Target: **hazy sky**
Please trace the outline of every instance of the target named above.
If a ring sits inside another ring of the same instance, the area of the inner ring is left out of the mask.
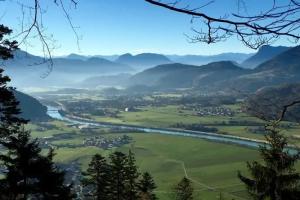
[[[234,38],[226,42],[211,45],[201,44],[192,44],[187,41],[185,34],[191,35],[191,18],[188,16],[172,12],[149,4],[142,0],[80,0],[77,9],[69,11],[74,25],[80,27],[76,32],[83,37],[80,41],[80,50],[78,50],[75,37],[62,11],[53,4],[53,0],[43,0],[40,2],[49,2],[43,8],[48,11],[43,15],[43,20],[47,35],[53,34],[57,47],[54,52],[55,55],[65,55],[71,53],[76,53],[90,55],[102,54],[106,55],[115,54],[121,54],[129,52],[135,54],[143,52],[151,52],[169,54],[216,54],[226,52],[253,52],[253,50],[245,47],[238,41]],[[15,29],[20,30],[21,12],[21,7],[17,5],[18,0],[4,0],[0,2],[0,22],[11,26]],[[227,11],[235,10],[236,4],[236,0],[222,0],[221,3],[206,8],[214,15]],[[27,47],[29,52],[36,54],[41,54],[41,50],[38,42],[32,39],[32,46]],[[270,0],[250,0],[261,7]],[[275,45],[284,44],[288,44],[284,41],[280,41]],[[191,1],[185,0],[189,2],[202,2],[197,0]],[[34,0],[20,0],[18,1],[25,2]],[[65,7],[70,8],[67,2]]]

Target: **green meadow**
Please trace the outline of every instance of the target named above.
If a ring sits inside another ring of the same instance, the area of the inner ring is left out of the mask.
[[[212,142],[200,139],[178,136],[171,136],[158,134],[140,133],[128,133],[128,135],[134,139],[132,143],[121,147],[105,150],[95,147],[78,147],[74,148],[68,147],[59,147],[56,151],[55,161],[61,163],[69,163],[73,161],[78,161],[81,165],[81,169],[85,170],[91,158],[94,154],[99,153],[106,156],[113,151],[121,151],[126,153],[130,149],[136,154],[137,163],[141,172],[148,171],[153,175],[158,187],[156,192],[160,199],[172,199],[172,188],[182,177],[186,176],[190,178],[193,182],[197,199],[218,199],[220,193],[227,199],[246,199],[247,195],[244,186],[238,181],[237,174],[237,170],[245,171],[246,161],[249,161],[258,159],[258,155],[256,150],[239,146]],[[32,136],[49,137],[61,133],[70,133],[72,138],[56,140],[52,144],[67,145],[81,144],[85,136],[74,128],[70,128],[60,122],[53,122],[57,127],[56,129],[43,132],[36,131],[37,125],[31,125],[27,128],[32,128]],[[106,137],[113,137],[123,134],[117,133],[111,133],[95,133],[95,135],[103,135]]]
[[[67,133],[71,137],[58,139],[50,143],[61,146],[54,151],[56,152],[55,161],[66,164],[76,160],[80,163],[82,170],[86,169],[93,155],[97,153],[107,156],[114,151],[120,151],[127,153],[130,149],[136,154],[137,164],[141,172],[148,171],[152,174],[158,187],[156,191],[157,195],[163,200],[172,200],[172,188],[182,177],[187,176],[192,180],[195,191],[196,200],[204,199],[219,199],[220,194],[227,200],[237,200],[248,199],[247,193],[244,186],[237,177],[237,172],[240,171],[247,173],[246,166],[246,162],[259,159],[257,150],[236,145],[213,142],[206,140],[196,138],[148,133],[113,133],[108,129],[97,129],[88,134],[80,131],[79,129],[67,126],[64,122],[58,121],[53,121],[48,124],[54,125],[52,129],[40,131],[38,125],[30,124],[27,128],[32,130],[32,136],[40,138],[49,137]],[[71,147],[67,145],[81,145],[84,138],[96,136],[114,137],[126,134],[133,139],[131,143],[118,148],[114,148],[106,150],[96,147],[89,147],[85,146]],[[170,124],[173,123],[170,118],[166,120],[163,116],[166,110],[155,111],[142,111],[145,112],[160,115],[160,119]],[[224,126],[224,130],[232,131],[235,130],[237,134],[242,133],[245,128],[244,126],[230,127]],[[166,109],[175,111],[177,109],[168,107]],[[157,125],[163,123],[156,119]],[[131,115],[138,113],[124,113],[124,115],[130,114]],[[191,123],[190,118],[185,121]],[[195,122],[199,119],[194,118]],[[150,114],[149,118],[153,117]],[[297,130],[294,130],[296,135]],[[300,164],[297,168],[300,169]]]
[[[148,106],[146,107],[140,107],[138,111],[132,112],[122,112],[116,117],[104,117],[92,116],[92,120],[93,119],[100,122],[105,122],[125,124],[129,124],[152,127],[157,127],[168,128],[177,123],[190,124],[196,123],[201,124],[208,127],[214,127],[218,129],[220,134],[228,134],[247,138],[263,140],[264,138],[263,134],[256,134],[249,131],[248,128],[255,127],[255,126],[244,125],[245,122],[250,123],[259,123],[263,125],[264,123],[263,121],[255,117],[247,115],[248,114],[237,112],[233,117],[223,116],[197,116],[196,112],[184,110],[180,110],[180,106],[170,105],[169,106],[155,107]],[[290,141],[297,145],[300,145],[300,129],[299,125],[287,129],[283,129],[282,133],[283,133],[292,139]],[[227,106],[236,111],[240,110],[240,105],[235,105]],[[234,124],[236,125],[229,124],[231,121],[239,122],[241,124]]]

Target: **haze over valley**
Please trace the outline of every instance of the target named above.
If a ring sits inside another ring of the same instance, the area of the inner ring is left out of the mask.
[[[257,0],[245,1],[228,0],[200,1],[134,0],[93,1],[71,0],[45,1],[38,0],[5,1],[0,2],[0,200],[206,200],[300,200],[300,56],[299,35],[300,2],[289,0]]]

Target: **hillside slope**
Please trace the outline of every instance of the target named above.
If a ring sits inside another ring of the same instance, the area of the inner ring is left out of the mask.
[[[268,119],[278,119],[283,109],[283,106],[290,104],[295,101],[300,99],[300,83],[296,84],[286,84],[278,86],[265,88],[258,91],[246,101],[245,110],[253,115],[259,116],[263,116]],[[286,114],[285,120],[300,122],[300,105],[296,105],[289,108]]]
[[[253,69],[259,65],[265,62],[290,49],[290,47],[286,47],[282,46],[275,47],[266,45],[266,46],[261,47],[257,53],[243,62],[241,65],[246,68],[250,68]]]
[[[16,98],[20,103],[21,115],[24,119],[32,121],[46,121],[50,119],[50,118],[47,114],[47,110],[46,106],[44,106],[36,99],[26,94],[22,93],[18,91],[14,91]]]
[[[244,75],[242,75],[231,81],[227,81],[227,85],[231,87],[236,87],[236,89],[250,91],[254,91],[263,87],[279,85],[281,84],[296,83],[300,81],[300,46],[298,46],[288,50],[261,64],[256,68],[249,73]]]
[[[173,64],[162,65],[149,69],[137,74],[130,79],[130,85],[143,85],[166,89],[167,88],[171,89],[182,88],[201,87],[201,88],[214,85],[225,80],[228,80],[243,74],[247,73],[247,70],[241,68],[237,66],[233,63],[229,61],[219,62],[211,63],[207,65],[201,66],[186,65],[177,63]]]

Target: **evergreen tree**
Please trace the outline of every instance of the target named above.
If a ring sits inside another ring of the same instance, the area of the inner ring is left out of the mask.
[[[5,141],[6,137],[10,135],[14,130],[18,128],[21,124],[27,122],[23,119],[19,118],[20,110],[18,107],[18,103],[15,98],[13,92],[13,88],[6,85],[10,82],[10,78],[3,75],[4,70],[0,68],[0,144]],[[17,49],[17,42],[15,41],[10,42],[9,40],[5,39],[8,35],[10,35],[12,31],[7,27],[3,25],[0,25],[0,60],[5,60],[13,58],[13,51]]]
[[[156,186],[154,181],[150,174],[148,172],[144,172],[146,173],[143,173],[142,177],[138,184],[139,194],[139,199],[144,200],[156,200],[157,198],[155,194],[154,193],[155,188],[156,190]]]
[[[290,152],[286,149],[288,148],[287,138],[280,134],[276,127],[277,126],[273,126],[268,129],[268,134],[266,135],[266,139],[269,145],[261,146],[259,150],[263,163],[255,161],[247,164],[248,169],[251,175],[251,177],[242,176],[240,171],[238,175],[240,179],[247,187],[249,193],[256,199],[263,200],[263,199],[278,200],[294,200],[299,199],[300,195],[300,174],[296,172],[294,166],[296,162],[300,157],[300,152],[294,153]]]
[[[1,194],[9,199],[27,199],[34,198],[48,200],[52,199],[63,200],[73,199],[74,196],[71,191],[71,185],[64,185],[64,172],[57,169],[52,160],[53,158],[53,150],[50,150],[49,154],[46,156],[41,155],[41,149],[39,148],[37,140],[30,141],[29,131],[21,130],[15,135],[10,136],[8,142],[3,145],[8,149],[8,153],[0,156],[1,160],[4,161],[4,166],[6,170],[4,174],[5,178],[0,180],[1,190],[0,188]]]
[[[91,196],[94,198],[92,199],[101,200],[105,200],[109,199],[108,195],[109,191],[108,192],[109,176],[109,170],[110,170],[105,158],[98,154],[97,154],[93,156],[92,160],[89,164],[89,166],[86,172],[84,173],[83,173],[85,177],[82,182],[84,186],[88,189],[89,193],[85,196]]]
[[[24,130],[24,125],[28,122],[18,116],[20,114],[19,103],[16,99],[13,93],[14,88],[8,87],[7,84],[10,80],[9,77],[3,75],[3,70],[0,68],[0,143],[3,149],[0,157],[4,178],[0,180],[0,199],[20,199],[25,200],[29,199],[60,200],[64,200],[73,199],[73,195],[71,192],[71,185],[67,186],[64,183],[64,173],[56,168],[52,160],[53,158],[53,152],[51,149],[47,157],[42,155],[37,140],[31,140],[29,132]],[[13,50],[17,49],[17,44],[15,41],[11,42],[4,38],[11,33],[11,30],[0,24],[0,58],[4,60],[13,58]]]
[[[134,155],[130,149],[127,157],[126,172],[126,193],[127,193],[126,195],[128,200],[136,200],[138,196],[137,185],[137,180],[139,176],[139,175],[137,167],[135,163],[136,161]]]
[[[114,152],[109,156],[110,158],[110,176],[109,189],[110,193],[109,195],[109,199],[114,200],[125,200],[128,198],[126,189],[127,179],[126,164],[127,166],[127,156],[121,152]]]
[[[36,160],[36,164],[34,167],[36,175],[39,181],[37,182],[36,187],[38,190],[38,194],[35,196],[40,197],[37,199],[52,200],[54,199],[59,200],[70,200],[75,198],[77,196],[73,193],[72,188],[73,184],[66,184],[65,181],[65,172],[61,170],[57,167],[53,161],[54,151],[55,150],[51,149],[50,150],[47,156],[39,156],[39,159]]]
[[[174,199],[179,200],[192,200],[193,198],[193,190],[194,192],[191,181],[187,178],[185,177],[177,184],[174,189],[175,197]]]

